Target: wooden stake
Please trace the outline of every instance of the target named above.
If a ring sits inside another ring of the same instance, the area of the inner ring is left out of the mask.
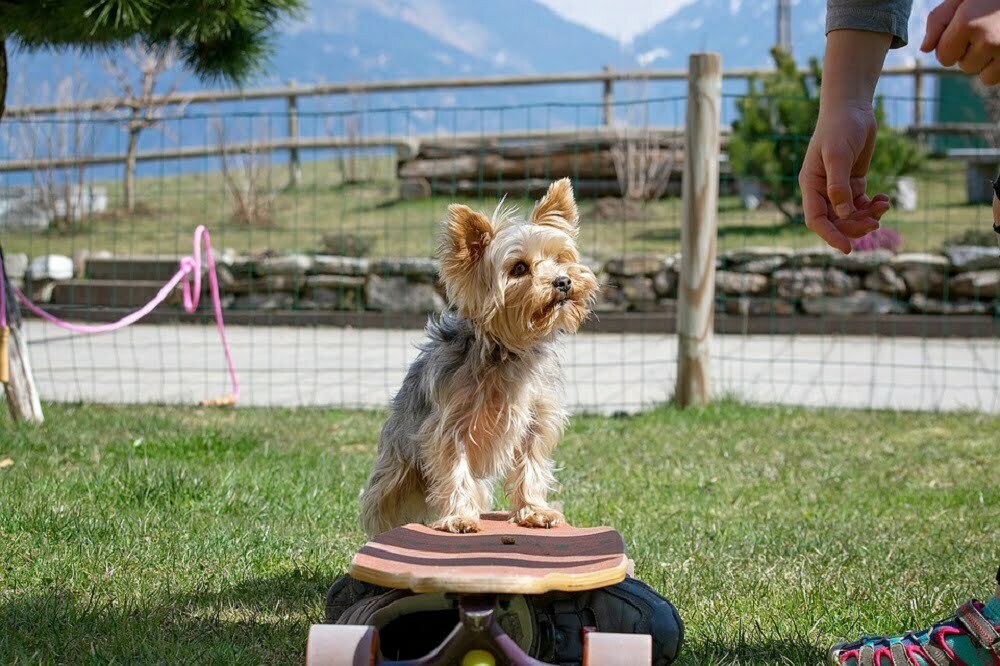
[[[20,329],[21,319],[14,292],[4,266],[0,262],[0,269],[3,273],[0,288],[6,288],[7,325],[0,347],[1,358],[0,363],[0,373],[3,373],[6,365],[6,379],[3,384],[9,410],[13,420],[42,423],[44,419],[29,360],[26,342]],[[0,247],[0,257],[2,257],[2,247]]]
[[[5,384],[9,382],[9,360],[8,351],[9,329],[6,325],[0,328],[0,382]]]
[[[713,53],[699,53],[690,55],[685,139],[686,148],[682,190],[681,264],[679,273],[677,374],[675,399],[680,406],[708,404],[710,397],[710,352],[714,313],[720,138],[721,56]]]
[[[17,421],[25,421],[41,424],[44,419],[27,352],[27,346],[18,326],[10,326],[9,331],[10,336],[9,353],[9,381],[4,386],[9,410],[13,419]]]

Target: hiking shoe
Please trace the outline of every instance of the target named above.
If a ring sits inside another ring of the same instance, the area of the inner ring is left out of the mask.
[[[986,605],[974,600],[963,605],[954,615],[923,630],[890,637],[868,637],[834,646],[827,655],[830,666],[992,666],[1000,662],[1000,600],[993,596]]]
[[[325,622],[329,624],[336,624],[346,610],[362,600],[377,596],[389,590],[389,589],[355,579],[345,574],[335,581],[327,593]]]
[[[580,664],[583,657],[583,627],[592,627],[601,632],[639,634],[650,634],[653,645],[653,665],[660,666],[670,664],[677,658],[683,639],[683,624],[674,606],[645,583],[629,576],[622,582],[612,586],[583,592],[555,592],[527,597],[535,618],[534,639],[528,654],[543,661],[559,664]]]

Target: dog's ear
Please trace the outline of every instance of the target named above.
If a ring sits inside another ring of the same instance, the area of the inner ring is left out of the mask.
[[[442,271],[445,276],[460,274],[478,263],[496,234],[489,219],[482,213],[460,204],[451,204],[448,209],[448,215],[444,224],[445,228],[439,253],[439,257],[442,263]]]
[[[546,193],[537,203],[531,213],[530,220],[536,224],[554,227],[574,237],[577,236],[579,217],[571,182],[569,178],[563,178],[551,184]]]

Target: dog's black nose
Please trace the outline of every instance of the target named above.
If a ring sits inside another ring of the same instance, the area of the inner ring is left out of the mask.
[[[561,276],[554,279],[552,284],[555,289],[560,292],[565,294],[569,292],[571,288],[572,284],[571,279],[567,276]]]

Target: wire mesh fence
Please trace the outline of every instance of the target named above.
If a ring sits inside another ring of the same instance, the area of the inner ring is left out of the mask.
[[[676,372],[675,324],[686,98],[679,94],[654,98],[646,89],[643,98],[613,102],[609,125],[608,104],[583,102],[458,106],[446,103],[376,108],[353,98],[339,108],[184,110],[166,115],[136,141],[132,176],[127,127],[109,114],[9,118],[0,123],[0,229],[9,274],[36,302],[62,318],[92,322],[114,320],[149,300],[190,250],[191,233],[199,223],[210,229],[218,256],[230,339],[244,387],[244,405],[385,406],[414,357],[426,316],[446,307],[434,262],[437,229],[452,200],[490,212],[501,197],[527,210],[551,180],[572,177],[581,213],[580,249],[605,284],[591,321],[563,347],[567,402],[575,411],[633,412],[670,400]],[[999,264],[989,202],[972,201],[965,163],[929,149],[925,138],[897,127],[913,115],[913,97],[883,98],[887,158],[872,171],[873,184],[892,192],[897,207],[862,252],[837,257],[803,227],[795,189],[798,157],[809,140],[808,121],[786,119],[814,101],[744,91],[724,96],[715,321],[711,372],[713,393],[761,402],[917,409],[1000,409]],[[25,324],[37,383],[44,399],[112,402],[194,402],[226,391],[225,365],[208,308],[187,316],[174,298],[141,324],[107,336],[73,337],[29,318]]]

